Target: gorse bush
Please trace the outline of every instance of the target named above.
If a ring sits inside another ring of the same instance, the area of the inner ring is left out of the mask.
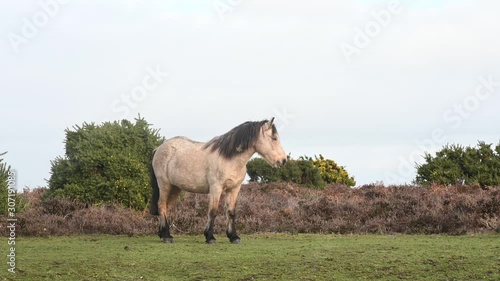
[[[319,158],[316,156],[314,160],[310,159],[308,161],[312,161],[314,166],[318,169],[320,174],[322,178],[327,184],[336,183],[340,183],[344,184],[348,186],[354,186],[356,183],[354,177],[350,176],[344,167],[340,166],[334,161],[330,159],[325,159],[320,153]]]
[[[105,123],[98,125],[85,123],[81,126],[74,126],[73,130],[66,129],[65,149],[66,153],[64,157],[58,157],[52,162],[51,175],[49,182],[49,196],[62,197],[92,204],[109,203],[117,203],[124,206],[140,210],[145,208],[150,197],[151,191],[149,184],[148,170],[150,165],[151,152],[164,140],[158,134],[157,130],[151,129],[148,123],[143,119],[139,117],[135,123],[125,120]]]
[[[266,183],[279,181],[292,182],[298,184],[304,185],[309,187],[323,189],[327,184],[336,183],[341,183],[350,186],[356,185],[354,178],[348,174],[344,167],[340,166],[334,161],[330,159],[325,159],[320,153],[319,157],[314,158],[303,156],[296,160],[290,158],[286,165],[279,169],[274,168],[268,164],[263,158],[255,158],[249,161],[247,165],[247,172],[251,181]]]
[[[429,185],[433,183],[451,185],[455,184],[478,185],[482,187],[489,186],[500,185],[500,143],[492,150],[492,144],[488,144],[480,141],[476,147],[465,147],[458,145],[446,145],[433,156],[427,152],[424,157],[426,163],[417,166],[417,171],[416,182],[425,185]]]

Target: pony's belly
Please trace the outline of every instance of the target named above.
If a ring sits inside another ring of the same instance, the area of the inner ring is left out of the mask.
[[[178,187],[184,191],[196,193],[201,193],[205,194],[209,193],[209,186],[207,181],[205,180],[200,179],[196,180],[195,178],[186,176],[172,176],[171,179],[171,184],[172,184]]]
[[[185,186],[179,186],[181,189],[185,191],[194,193],[207,194],[209,193],[209,187],[207,186],[192,186],[189,185]]]

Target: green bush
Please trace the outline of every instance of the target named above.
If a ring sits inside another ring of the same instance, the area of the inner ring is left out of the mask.
[[[296,160],[289,158],[286,165],[279,169],[274,168],[268,164],[263,158],[255,158],[249,161],[247,165],[247,172],[251,181],[266,183],[280,181],[284,181],[304,185],[309,187],[323,189],[327,184],[334,183],[342,183],[348,186],[355,186],[354,178],[348,175],[347,171],[342,166],[338,166],[332,159],[326,159],[321,155],[314,158],[304,156]]]
[[[275,169],[271,166],[262,158],[252,158],[247,164],[247,173],[250,178],[250,181],[265,183],[274,182],[280,180],[280,171],[277,169]]]
[[[0,158],[0,180],[1,184],[0,189],[0,216],[7,216],[11,210],[9,210],[9,202],[12,202],[13,197],[15,201],[15,210],[14,214],[21,212],[25,209],[26,201],[24,197],[15,190],[15,193],[10,192],[11,198],[9,200],[9,193],[8,186],[12,179],[12,177],[16,177],[15,172],[11,167],[4,162],[2,158]],[[8,152],[3,152],[5,153],[0,153],[0,157],[4,155]]]
[[[298,167],[301,172],[300,181],[296,183],[308,186],[314,188],[322,189],[326,186],[326,182],[321,174],[320,170],[314,164],[312,159],[304,156],[295,161],[291,161],[291,163],[296,163]]]
[[[145,208],[151,194],[148,175],[151,153],[164,140],[158,134],[158,130],[153,130],[144,119],[139,117],[134,124],[127,120],[108,122],[99,125],[85,123],[81,126],[74,126],[72,130],[66,129],[65,151],[65,157],[58,157],[52,161],[51,174],[49,181],[49,196],[65,197],[92,204],[109,203],[118,203],[124,206],[140,210]]]
[[[493,151],[491,144],[480,141],[476,147],[463,147],[459,145],[446,145],[433,156],[427,152],[424,156],[425,163],[421,165],[417,165],[417,171],[416,182],[423,185],[429,185],[433,183],[447,185],[459,184],[488,186],[500,185],[500,142]]]
[[[0,158],[0,180],[1,184],[0,191],[0,207],[1,205],[0,211],[0,215],[5,215],[7,214],[8,206],[8,189],[7,191],[8,184],[7,180],[8,180],[10,170],[10,166],[8,166],[5,162],[4,163],[2,158]],[[0,156],[6,155],[6,151],[5,153],[0,153]]]

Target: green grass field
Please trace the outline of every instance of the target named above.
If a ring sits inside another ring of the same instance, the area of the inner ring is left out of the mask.
[[[371,235],[306,235],[261,234],[257,235],[242,235],[242,244],[232,245],[220,234],[217,245],[205,245],[202,236],[177,236],[175,244],[164,244],[155,236],[128,237],[124,236],[85,236],[38,238],[18,238],[16,247],[17,265],[15,275],[6,271],[8,267],[4,261],[0,280],[500,280],[500,235],[452,236],[415,236],[399,235],[393,236]]]

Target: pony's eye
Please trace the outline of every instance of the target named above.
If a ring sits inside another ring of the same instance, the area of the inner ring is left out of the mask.
[[[271,138],[273,141],[277,141],[277,137],[276,136],[272,136]]]

